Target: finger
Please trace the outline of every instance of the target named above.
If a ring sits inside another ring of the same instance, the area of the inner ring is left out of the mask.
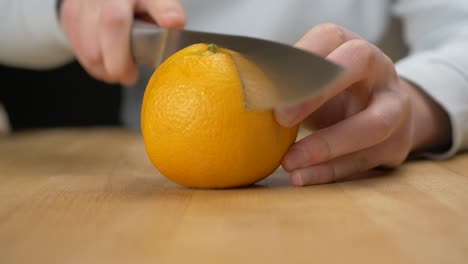
[[[376,47],[364,40],[360,39],[355,39],[344,43],[327,56],[328,59],[344,68],[344,72],[341,78],[336,82],[334,86],[325,91],[319,96],[297,105],[286,107],[282,109],[277,109],[274,113],[279,124],[287,127],[291,127],[296,125],[332,98],[344,90],[359,82],[361,82],[369,87],[373,86],[371,82],[375,79],[376,73],[381,67],[381,63],[387,63],[386,61],[382,61],[383,57],[383,53]]]
[[[82,1],[81,17],[77,23],[79,26],[78,32],[79,40],[77,58],[80,63],[90,75],[97,79],[108,82],[112,80],[107,73],[104,67],[99,40],[99,22],[101,10],[101,6],[98,1]]]
[[[100,49],[101,51],[105,69],[107,73],[113,81],[125,84],[131,84],[135,82],[137,78],[137,67],[132,58],[130,52],[130,42],[129,38],[131,25],[133,20],[133,11],[134,7],[131,1],[123,0],[114,0],[110,1],[107,1],[102,10],[100,20]]]
[[[314,166],[295,170],[291,174],[291,180],[293,185],[298,186],[321,184],[333,182],[344,179],[348,177],[353,177],[358,174],[372,169],[378,167],[384,159],[383,154],[385,150],[380,146],[370,148],[348,155],[340,157],[331,161]]]
[[[282,165],[287,171],[290,171],[315,165],[355,152],[365,149],[378,144],[389,138],[395,130],[401,123],[404,117],[405,106],[399,95],[391,90],[381,90],[376,92],[368,108],[357,114],[334,125],[315,132],[294,144],[285,156]]]
[[[316,54],[324,57],[328,56],[331,52],[346,42],[353,39],[362,39],[362,37],[357,34],[338,25],[329,23],[321,24],[314,27],[305,34],[294,46]]]
[[[150,16],[154,18],[158,24],[162,27],[171,28],[183,28],[186,22],[186,18],[181,4],[179,0],[141,0],[138,4],[138,9],[147,10]]]
[[[76,58],[83,68],[94,78],[105,81],[109,81],[108,77],[103,65],[100,53],[100,49],[97,37],[97,23],[100,11],[100,6],[96,4],[97,1],[64,1],[60,14],[62,26],[70,41]]]
[[[291,173],[291,180],[294,186],[301,186],[328,183],[346,179],[363,177],[362,173],[381,166],[385,166],[385,168],[394,168],[398,166],[406,160],[409,150],[410,136],[406,135],[409,131],[407,127],[402,129],[391,138],[379,145],[356,152],[352,154],[346,155],[322,164],[296,170]],[[401,142],[402,147],[395,143],[396,141]]]

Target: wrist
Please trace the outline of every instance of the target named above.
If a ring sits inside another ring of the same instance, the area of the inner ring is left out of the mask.
[[[409,92],[411,103],[411,110],[412,114],[411,118],[412,130],[412,152],[420,153],[421,152],[442,152],[446,151],[450,148],[451,140],[451,125],[448,115],[445,110],[421,89],[415,85],[405,80],[401,80],[402,85],[404,85]]]

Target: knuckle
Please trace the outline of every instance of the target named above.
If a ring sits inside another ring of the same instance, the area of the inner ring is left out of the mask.
[[[328,140],[323,136],[319,133],[317,133],[317,148],[321,156],[321,158],[320,156],[321,162],[329,160],[333,155],[331,146]]]
[[[381,70],[380,71],[382,75],[386,77],[387,80],[392,80],[394,81],[399,80],[399,77],[394,63],[392,59],[382,51],[376,47],[375,49],[379,52],[380,56],[380,62],[381,60],[380,66]]]
[[[380,141],[382,141],[390,136],[391,133],[393,129],[393,122],[389,116],[389,115],[377,110],[374,110],[370,112],[370,119],[371,125],[373,132]]]
[[[86,62],[86,63],[92,67],[97,67],[102,65],[102,58],[100,53],[98,50],[94,49],[87,48],[82,50],[83,58]]]
[[[396,94],[399,98],[400,103],[403,108],[407,111],[410,111],[411,102],[411,98],[410,94],[408,90],[405,86],[401,84],[402,80],[401,79],[397,79],[397,83],[394,85],[392,87],[396,93]]]
[[[411,133],[408,129],[406,132],[392,140],[389,140],[383,150],[384,151],[391,153],[391,155],[388,155],[388,160],[381,165],[387,167],[392,168],[396,167],[400,165],[407,159],[410,152],[410,147],[412,143]]]
[[[332,23],[324,23],[318,25],[311,30],[313,30],[317,31],[322,34],[329,36],[327,37],[332,37],[336,42],[343,43],[346,41],[346,37],[344,29],[340,26]]]
[[[355,40],[348,41],[347,44],[350,49],[352,49],[353,54],[357,57],[366,62],[369,66],[373,64],[374,63],[376,59],[376,55],[375,48],[373,45],[366,41],[362,39],[353,39]]]
[[[375,107],[369,108],[369,115],[370,127],[375,133],[380,141],[386,140],[390,137],[400,136],[402,130],[405,125],[409,119],[411,115],[410,110],[410,105],[409,98],[397,92],[390,91],[385,94],[385,102],[379,107]]]
[[[126,10],[118,5],[109,5],[108,8],[104,8],[102,12],[102,22],[104,27],[113,28],[115,28],[123,26],[130,22],[131,18]]]
[[[326,138],[321,135],[321,133],[316,133],[310,137],[306,147],[302,148],[305,156],[310,164],[315,164],[327,161],[331,159],[332,155],[330,144]]]

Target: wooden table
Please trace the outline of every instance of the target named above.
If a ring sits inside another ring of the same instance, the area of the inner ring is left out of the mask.
[[[0,263],[244,263],[468,263],[468,155],[461,155],[449,161],[424,161],[410,162],[396,171],[381,172],[375,177],[326,185],[296,188],[290,186],[287,174],[280,169],[267,179],[252,188],[225,190],[196,190],[177,186],[159,175],[147,159],[140,135],[123,130],[106,128],[24,132],[0,139]]]

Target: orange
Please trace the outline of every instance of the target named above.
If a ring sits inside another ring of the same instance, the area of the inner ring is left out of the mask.
[[[232,51],[203,44],[195,44],[177,52],[160,65],[149,81],[144,96],[141,115],[141,125],[146,151],[153,164],[164,176],[181,185],[200,188],[224,188],[246,186],[262,180],[278,168],[285,153],[296,137],[298,129],[281,127],[275,120],[272,111],[245,110],[244,105],[244,98],[241,81],[237,69],[231,56]]]

